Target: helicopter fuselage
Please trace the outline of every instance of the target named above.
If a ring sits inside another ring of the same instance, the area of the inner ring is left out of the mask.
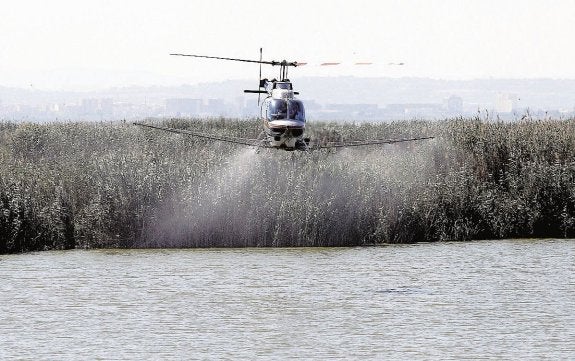
[[[302,102],[294,97],[294,93],[291,82],[287,81],[271,81],[266,83],[266,88],[268,95],[264,100],[261,106],[261,117],[262,117],[266,141],[270,147],[279,148],[290,150],[298,149],[308,147],[303,136],[306,124],[305,117],[305,110]]]

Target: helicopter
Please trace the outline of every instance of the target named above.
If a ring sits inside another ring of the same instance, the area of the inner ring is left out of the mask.
[[[304,136],[306,124],[305,109],[302,101],[294,97],[300,93],[294,90],[293,85],[288,76],[288,68],[306,65],[307,63],[292,61],[268,61],[262,60],[262,51],[260,47],[260,60],[254,60],[212,56],[176,53],[169,54],[173,56],[192,57],[242,62],[255,63],[260,65],[258,90],[244,90],[244,93],[253,93],[258,94],[258,103],[263,124],[263,130],[257,139],[251,139],[207,134],[185,129],[172,128],[137,122],[134,123],[135,125],[212,140],[263,148],[272,148],[290,151],[308,151],[316,149],[353,147],[383,144],[390,144],[430,139],[435,138],[431,136],[393,139],[373,139],[354,141],[326,142],[318,142]],[[279,80],[275,78],[269,80],[261,77],[261,65],[279,66]],[[340,64],[329,62],[321,65],[335,65]],[[267,96],[260,102],[262,93]],[[356,63],[363,65],[371,63]]]

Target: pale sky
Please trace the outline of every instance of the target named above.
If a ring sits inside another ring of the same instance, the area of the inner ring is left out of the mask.
[[[292,79],[302,76],[360,76],[425,77],[446,79],[499,78],[575,78],[575,0],[381,0],[377,1],[259,0],[82,0],[20,0],[3,2],[0,6],[0,85],[70,90],[122,85],[178,84],[200,81],[257,78],[258,65],[168,56],[172,52],[255,59],[259,58],[259,48],[264,47],[264,60],[290,60],[310,63],[289,73]],[[316,64],[328,61],[340,61],[350,64],[356,61],[374,61],[374,66],[355,66],[321,67]],[[263,76],[277,76],[277,69],[263,68]],[[389,62],[404,62],[405,66],[391,66]]]

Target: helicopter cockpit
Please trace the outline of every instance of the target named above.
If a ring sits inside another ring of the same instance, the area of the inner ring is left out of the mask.
[[[273,120],[295,120],[305,122],[305,112],[303,104],[300,100],[292,99],[270,99],[268,104],[266,113],[266,117],[268,121]]]

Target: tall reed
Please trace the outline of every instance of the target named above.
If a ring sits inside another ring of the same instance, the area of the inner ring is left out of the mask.
[[[0,253],[53,249],[112,247],[352,246],[369,244],[518,237],[575,237],[575,120],[518,121],[513,123],[457,118],[437,122],[418,121],[371,124],[309,123],[308,133],[312,138],[329,140],[403,137],[435,134],[435,140],[332,151],[290,152],[254,149],[142,128],[122,123],[0,123]],[[153,121],[170,127],[191,128],[202,132],[256,138],[261,130],[257,120],[217,119],[170,119]]]

